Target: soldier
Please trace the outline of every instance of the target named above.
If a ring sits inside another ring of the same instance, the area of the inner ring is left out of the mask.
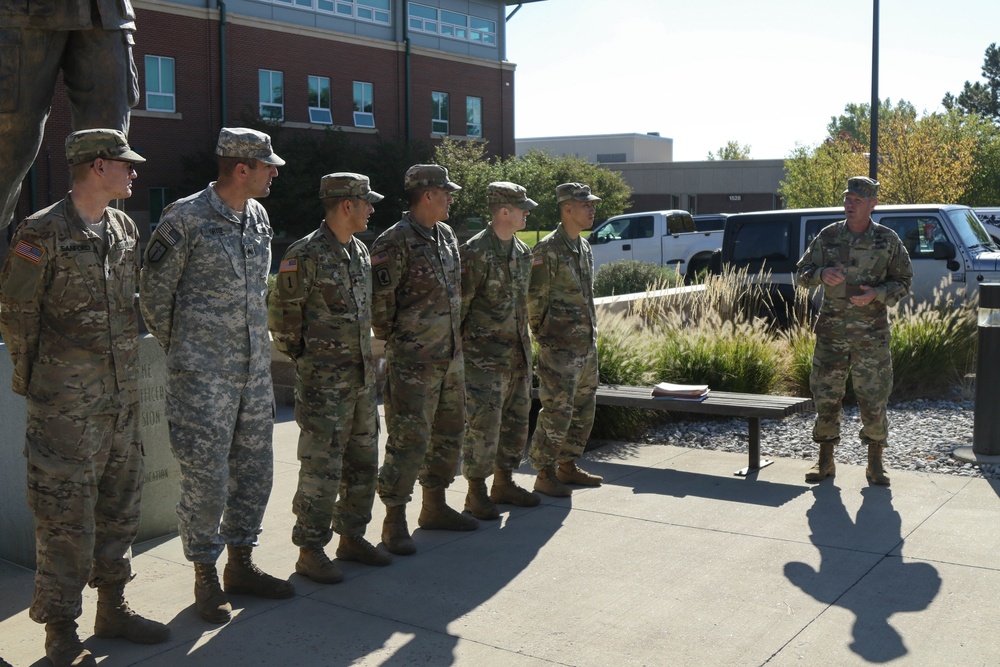
[[[839,444],[841,412],[848,374],[852,374],[863,426],[858,436],[868,446],[867,478],[872,484],[887,485],[891,482],[883,468],[882,449],[887,444],[888,428],[886,405],[893,384],[887,309],[909,293],[912,277],[912,267],[907,251],[894,231],[873,221],[870,216],[877,203],[878,182],[866,177],[852,177],[844,193],[845,220],[826,226],[810,244],[797,266],[797,284],[807,288],[823,285],[823,301],[815,328],[816,340],[810,384],[817,412],[812,438],[820,445],[819,461],[805,474],[806,482],[817,482],[835,474],[834,446]]]
[[[232,607],[219,585],[215,564],[225,545],[229,558],[222,577],[226,593],[281,599],[295,595],[292,584],[261,572],[251,560],[273,479],[272,437],[274,406],[266,306],[266,282],[271,260],[270,241],[273,235],[265,209],[255,198],[267,196],[282,159],[273,152],[269,135],[247,128],[222,128],[217,143],[218,179],[200,192],[167,206],[146,250],[140,283],[140,305],[145,322],[166,353],[168,370],[166,408],[172,450],[181,470],[181,497],[177,507],[180,535],[186,558],[195,564],[195,608],[205,620],[219,624],[229,620]]]
[[[539,397],[542,404],[528,457],[538,473],[533,490],[554,497],[571,496],[569,485],[598,486],[603,482],[603,477],[585,472],[577,466],[576,460],[583,453],[593,425],[598,381],[597,346],[597,326],[593,292],[594,264],[590,243],[579,234],[592,226],[595,215],[595,203],[601,199],[592,194],[589,186],[579,183],[566,183],[558,186],[556,192],[560,221],[556,229],[534,246],[528,303],[530,328],[539,345],[538,358]]]
[[[489,183],[487,200],[492,219],[487,227],[461,247],[462,279],[462,334],[465,363],[467,424],[463,452],[462,472],[470,484],[464,508],[477,518],[486,520],[500,518],[494,502],[530,507],[541,502],[538,496],[516,485],[511,472],[520,465],[528,434],[532,357],[527,311],[527,294],[531,271],[531,250],[514,234],[525,227],[529,211],[537,206],[522,186],[507,182]],[[492,488],[487,496],[485,479],[492,471],[494,478]]]
[[[139,101],[138,78],[132,52],[135,13],[129,0],[66,0],[49,3],[23,2],[0,2],[0,106],[0,145],[4,145],[7,158],[0,165],[0,230],[11,223],[23,180],[38,152],[58,76],[61,70],[68,95],[73,129],[112,128],[128,133],[130,109]]]
[[[296,363],[296,420],[300,428],[298,455],[301,467],[292,509],[297,518],[292,534],[293,543],[301,548],[295,571],[320,583],[339,583],[344,576],[323,550],[336,531],[340,536],[336,558],[380,566],[390,564],[390,558],[364,539],[375,495],[378,460],[378,421],[374,363],[371,348],[371,267],[368,249],[353,235],[366,229],[373,205],[384,197],[371,190],[367,176],[339,171],[321,178],[319,195],[326,215],[320,228],[290,246],[281,263],[276,284],[269,297],[269,323],[276,346]]]
[[[137,616],[124,601],[124,585],[132,579],[130,547],[139,528],[143,463],[138,423],[138,333],[133,297],[138,276],[137,227],[126,214],[108,206],[111,200],[131,197],[135,164],[146,161],[130,148],[123,133],[109,128],[71,133],[65,144],[73,187],[65,199],[27,218],[18,228],[0,272],[0,329],[13,363],[12,391],[27,397],[26,441],[28,502],[35,518],[37,569],[30,618],[46,626],[45,654],[54,665],[96,665],[95,660],[78,638],[76,620],[82,612],[82,590],[88,583],[99,590],[95,634],[100,637],[121,637],[137,643],[159,643],[170,637],[167,626]]]
[[[423,502],[417,525],[426,530],[475,530],[479,522],[452,509],[445,502],[445,491],[455,477],[464,435],[465,409],[465,388],[460,324],[461,300],[460,256],[453,228],[445,224],[454,192],[462,188],[449,180],[447,170],[439,165],[410,166],[403,179],[409,207],[400,220],[377,238],[371,251],[374,286],[372,317],[375,335],[385,341],[387,373],[384,395],[387,429],[386,455],[378,477],[378,495],[387,507],[381,540],[390,552],[405,556],[417,551],[406,524],[405,509],[418,476],[423,489]]]

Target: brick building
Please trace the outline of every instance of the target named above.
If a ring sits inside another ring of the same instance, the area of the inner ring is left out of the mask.
[[[522,3],[492,0],[135,0],[137,28],[134,53],[141,97],[131,116],[130,144],[149,160],[142,167],[131,199],[119,203],[136,221],[145,236],[165,204],[187,194],[180,186],[184,179],[181,157],[213,150],[219,129],[251,114],[281,122],[281,127],[303,133],[337,129],[362,142],[377,139],[439,141],[444,137],[486,142],[489,153],[504,156],[514,154],[514,65],[505,60],[506,6]],[[17,220],[64,197],[69,186],[62,142],[70,131],[67,98],[59,82],[40,152],[23,188],[16,215]],[[316,165],[317,182],[325,167]]]

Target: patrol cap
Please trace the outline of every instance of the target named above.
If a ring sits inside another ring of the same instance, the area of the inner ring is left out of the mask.
[[[451,181],[446,168],[438,165],[430,164],[418,164],[410,167],[406,172],[404,178],[404,190],[407,191],[426,186],[435,186],[440,187],[450,192],[461,190],[461,186]]]
[[[266,164],[281,166],[286,162],[273,152],[269,135],[253,129],[236,127],[238,128],[221,128],[215,153],[219,156],[258,160]]]
[[[117,129],[90,129],[73,132],[67,138],[65,143],[67,161],[70,166],[86,163],[101,158],[136,163],[141,163],[147,161],[142,156],[132,150],[128,144],[125,134]]]
[[[319,194],[320,199],[335,197],[358,197],[368,202],[373,203],[381,201],[385,196],[371,190],[369,178],[362,174],[347,172],[337,172],[322,176]]]
[[[861,176],[848,178],[847,189],[842,193],[845,195],[852,193],[865,198],[873,198],[877,196],[880,183],[870,178]]]
[[[573,199],[579,201],[600,201],[602,199],[592,194],[589,186],[581,183],[565,183],[557,186],[556,191],[557,203]]]
[[[523,210],[529,211],[539,205],[535,201],[527,197],[526,190],[523,186],[510,182],[492,182],[488,185],[487,198],[487,204],[499,204],[510,205]]]

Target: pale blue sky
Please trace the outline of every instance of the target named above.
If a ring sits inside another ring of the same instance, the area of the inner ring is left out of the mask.
[[[841,113],[846,104],[871,101],[872,0],[547,0],[523,5],[507,26],[507,58],[516,65],[515,137],[656,132],[673,139],[674,161],[700,160],[730,140],[750,145],[752,158],[783,158],[799,143],[811,146],[823,140],[830,117]],[[940,111],[945,92],[959,93],[965,80],[980,81],[984,53],[989,43],[1000,43],[1000,0],[880,0],[880,98],[907,99],[920,111]]]

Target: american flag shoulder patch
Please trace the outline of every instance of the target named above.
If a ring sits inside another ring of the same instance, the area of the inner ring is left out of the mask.
[[[170,221],[164,221],[157,225],[157,229],[156,230],[170,246],[174,246],[181,238],[180,232],[175,229]]]
[[[371,263],[372,267],[381,265],[389,260],[389,256],[386,251],[382,251],[371,257]]]
[[[18,242],[14,250],[14,254],[34,263],[37,264],[39,263],[44,254],[44,250],[41,248],[22,240]]]
[[[298,262],[297,258],[291,258],[289,259],[283,259],[280,264],[279,269],[279,273],[296,272],[298,268]]]
[[[532,266],[538,266],[543,264],[544,262],[543,257],[540,255],[536,255],[538,256],[533,256],[532,261]]]

